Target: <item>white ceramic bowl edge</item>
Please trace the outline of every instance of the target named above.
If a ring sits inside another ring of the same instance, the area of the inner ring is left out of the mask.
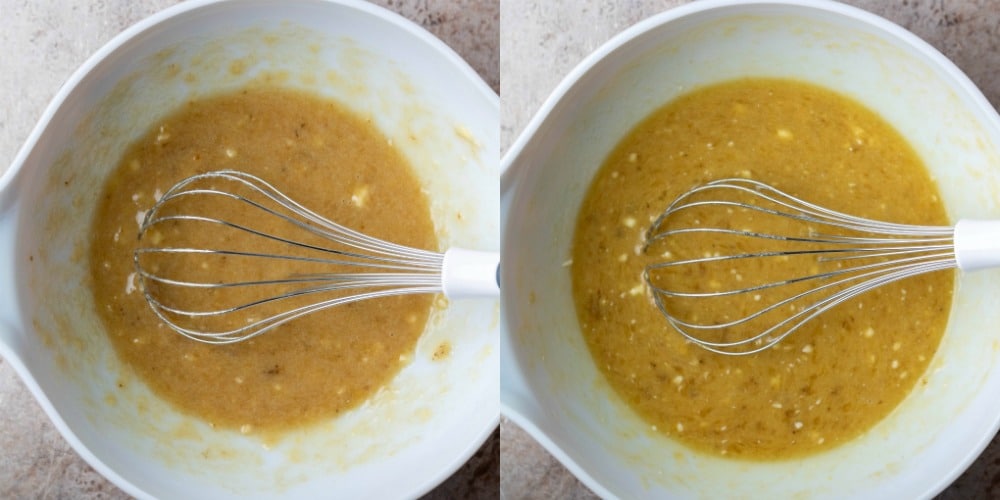
[[[597,372],[577,330],[565,262],[579,203],[590,179],[611,147],[641,118],[676,95],[701,84],[748,75],[800,78],[844,92],[879,112],[908,138],[936,177],[951,217],[998,217],[1000,121],[984,97],[954,65],[917,37],[874,15],[834,2],[794,1],[751,2],[707,1],[690,4],[643,21],[611,40],[582,62],[557,88],[502,159],[504,326],[501,406],[503,413],[523,426],[590,487],[604,496],[639,497],[658,495],[681,498],[711,496],[751,497],[763,490],[779,496],[876,498],[886,494],[928,498],[945,487],[973,461],[997,431],[1000,406],[988,396],[1000,387],[1000,379],[993,369],[999,347],[989,332],[998,319],[989,283],[997,274],[961,276],[947,336],[926,377],[929,384],[918,389],[886,420],[857,441],[802,462],[766,464],[734,463],[696,455],[652,432],[621,404]]]

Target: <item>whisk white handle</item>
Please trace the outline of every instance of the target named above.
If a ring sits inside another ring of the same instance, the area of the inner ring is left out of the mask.
[[[445,295],[450,298],[498,297],[499,293],[498,275],[499,253],[478,251],[456,248],[451,248],[445,251],[442,268],[442,286]]]
[[[958,267],[964,271],[970,271],[996,267],[1000,267],[1000,220],[960,220],[955,226],[953,239],[955,250],[955,256]]]

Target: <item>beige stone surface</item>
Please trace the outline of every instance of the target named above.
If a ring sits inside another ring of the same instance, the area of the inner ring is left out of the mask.
[[[501,0],[501,143],[506,150],[561,79],[586,56],[616,34],[640,20],[685,2],[676,0],[577,1],[573,0]],[[994,106],[1000,105],[1000,0],[849,0],[845,2],[882,16],[912,31],[946,55],[974,81]],[[589,499],[595,496],[518,427],[503,418],[500,425],[501,445],[501,497],[505,499]],[[974,464],[938,498],[944,499],[977,499],[1000,498],[1000,439],[995,439]]]
[[[58,88],[79,65],[102,45],[130,25],[177,2],[173,0],[39,0],[0,0],[0,173],[8,167]],[[0,499],[117,499],[128,497],[89,467],[65,442],[8,364],[0,359]],[[440,38],[463,57],[495,91],[499,89],[499,5],[497,0],[376,0],[382,5],[421,25]],[[498,497],[499,432],[494,432],[477,454],[453,476],[429,494],[427,498],[494,498]]]

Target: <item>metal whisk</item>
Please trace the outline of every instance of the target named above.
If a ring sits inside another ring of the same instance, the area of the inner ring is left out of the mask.
[[[962,220],[954,227],[909,225],[884,222],[849,215],[814,205],[760,182],[741,178],[720,180],[697,186],[680,195],[654,222],[646,236],[645,251],[666,260],[646,267],[644,276],[656,304],[671,326],[692,342],[715,353],[738,355],[752,354],[768,349],[836,305],[882,286],[914,276],[957,267],[965,271],[1000,266],[1000,221]],[[700,254],[675,255],[676,242],[697,243]],[[754,281],[751,276],[759,271],[771,274],[767,281]]]
[[[134,260],[138,285],[152,309],[166,325],[189,338],[203,342],[222,344],[246,340],[307,314],[363,300],[407,294],[444,293],[448,298],[495,297],[499,294],[497,275],[500,254],[452,248],[443,254],[390,243],[337,224],[304,207],[258,177],[243,172],[228,170],[198,174],[180,181],[163,194],[142,220]],[[282,264],[293,263],[295,271],[277,271]]]

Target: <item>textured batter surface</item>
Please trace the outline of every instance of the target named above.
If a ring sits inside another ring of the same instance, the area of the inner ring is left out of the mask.
[[[834,447],[865,432],[892,411],[922,378],[942,338],[950,310],[954,271],[936,272],[880,287],[833,308],[766,351],[750,356],[718,356],[699,348],[666,326],[642,274],[647,270],[651,286],[689,293],[720,293],[884,263],[878,256],[846,261],[810,254],[713,261],[648,270],[648,266],[712,257],[787,251],[806,252],[829,246],[711,233],[653,239],[646,231],[664,207],[688,188],[726,177],[765,182],[818,205],[867,218],[903,223],[943,226],[949,222],[933,180],[909,144],[880,117],[855,102],[823,88],[789,80],[753,78],[729,81],[695,90],[652,112],[619,142],[594,177],[577,217],[572,256],[573,295],[581,330],[596,364],[617,394],[655,430],[702,452],[749,459],[791,459]],[[845,287],[840,285],[779,306],[779,302],[860,273],[845,273],[831,279],[801,282],[743,293],[693,299],[660,295],[664,308],[681,321],[713,326],[760,314],[737,327],[687,332],[705,341],[730,342],[749,339]],[[808,238],[818,233],[854,234],[837,228],[778,217],[745,208],[718,206],[683,209],[668,217],[655,233],[666,234],[667,230],[717,228]],[[688,203],[718,200],[781,209],[739,192],[693,194]]]
[[[238,429],[245,434],[279,434],[289,428],[325,421],[363,403],[413,359],[414,347],[424,328],[433,298],[429,295],[406,295],[352,303],[297,318],[253,339],[225,346],[205,344],[163,331],[161,319],[148,307],[131,257],[136,249],[197,248],[282,256],[286,259],[179,253],[146,253],[139,259],[145,272],[173,280],[198,283],[270,282],[322,273],[362,273],[373,269],[290,260],[296,258],[330,259],[330,253],[309,251],[221,224],[177,220],[151,225],[139,239],[137,221],[175,182],[210,169],[234,168],[263,179],[314,212],[355,230],[413,248],[434,250],[434,232],[427,200],[406,160],[366,118],[350,113],[338,103],[295,91],[251,87],[237,92],[189,102],[160,121],[125,152],[119,165],[106,181],[91,228],[90,275],[97,312],[118,355],[159,397],[217,427]],[[294,285],[265,284],[217,288],[173,286],[147,279],[144,286],[162,305],[193,311],[222,311],[255,303],[242,310],[198,318],[162,313],[177,325],[203,332],[239,331],[250,323],[350,295],[341,291],[315,292],[271,302],[258,303],[325,282]],[[202,194],[159,206],[158,217],[195,216],[215,218],[275,237],[336,251],[356,251],[353,247],[337,245],[228,197]],[[265,202],[240,186],[218,180],[199,185]]]

